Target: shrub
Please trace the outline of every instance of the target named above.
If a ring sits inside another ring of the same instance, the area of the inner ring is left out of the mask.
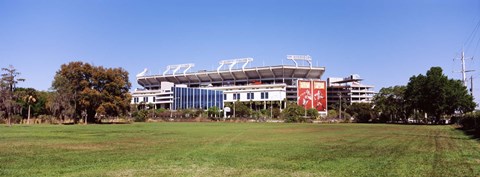
[[[58,120],[53,116],[49,115],[39,115],[38,118],[39,120],[40,118],[41,122],[53,124],[53,123],[57,123],[60,121],[56,121]]]
[[[363,123],[368,122],[373,118],[372,113],[373,115],[372,105],[368,103],[353,103],[353,104],[349,106],[345,112],[348,113],[354,117],[356,121],[357,122],[361,122]],[[347,117],[346,115],[345,117]]]
[[[333,119],[338,118],[338,114],[337,111],[332,109],[333,110],[329,110],[327,115],[327,119]]]
[[[235,117],[239,117],[243,118],[250,117],[250,116],[252,112],[250,108],[246,105],[245,104],[245,103],[237,101],[236,103],[235,101],[235,106],[231,108],[234,109],[235,109]]]
[[[19,115],[12,115],[11,118],[11,123],[14,124],[19,124],[22,120],[23,118]]]
[[[148,112],[147,110],[138,110],[140,111],[136,111],[132,113],[132,117],[133,116],[135,122],[145,122],[147,120],[147,116]]]
[[[304,115],[305,111],[305,109],[295,103],[291,103],[287,105],[287,106],[284,111],[283,109],[282,116],[286,123],[294,122],[304,122],[305,119],[301,117]]]
[[[273,117],[271,118],[277,118],[277,119],[281,116],[281,112],[279,108],[273,108],[272,113]]]
[[[221,113],[219,108],[215,106],[208,108],[207,112],[208,116],[208,117],[212,118],[216,117],[219,118],[221,117]]]
[[[455,119],[453,120],[458,119],[458,124],[465,130],[471,130],[473,129],[480,130],[480,112],[474,112],[476,113],[472,113],[466,114],[463,116],[456,118],[452,118]]]
[[[318,117],[319,115],[318,110],[315,109],[315,108],[311,108],[307,110],[307,115],[311,117],[313,119],[319,118]]]

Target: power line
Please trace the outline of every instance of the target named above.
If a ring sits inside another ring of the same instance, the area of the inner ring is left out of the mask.
[[[466,48],[467,54],[469,50],[473,41],[475,41],[475,39],[478,33],[478,29],[480,28],[480,20],[478,20],[474,28],[468,37],[463,44],[462,50]]]

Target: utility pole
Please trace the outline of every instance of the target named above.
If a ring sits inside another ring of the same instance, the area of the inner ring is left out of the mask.
[[[464,51],[462,50],[461,58],[462,70],[461,69],[462,75],[462,81],[465,87],[467,86],[466,83],[466,75],[465,64]]]
[[[470,79],[470,83],[471,87],[470,85],[471,89],[470,87],[470,93],[472,97],[473,95],[473,76],[471,76]]]
[[[460,72],[462,73],[462,82],[465,87],[467,87],[467,78],[466,73],[468,72],[472,72],[476,70],[466,70],[465,61],[465,57],[463,49],[462,48],[461,59],[460,57],[462,67]],[[474,58],[469,58],[472,59]]]

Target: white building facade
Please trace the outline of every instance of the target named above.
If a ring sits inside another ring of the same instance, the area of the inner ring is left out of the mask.
[[[344,78],[331,77],[327,79],[328,104],[332,105],[333,104],[339,104],[340,100],[344,103],[351,105],[353,103],[372,103],[374,94],[375,94],[374,90],[374,86],[370,85],[366,85],[361,83],[362,80],[359,75],[354,74]]]
[[[148,75],[147,70],[137,75],[137,82],[144,88],[135,90],[132,94],[132,104],[153,104],[156,108],[175,109],[175,102],[183,98],[174,98],[173,88],[180,87],[217,91],[216,96],[220,91],[222,95],[221,101],[226,104],[232,103],[236,101],[251,103],[253,102],[265,109],[275,106],[281,109],[285,107],[287,101],[297,102],[297,80],[307,80],[320,81],[325,71],[325,67],[318,67],[311,65],[311,57],[293,56],[287,56],[296,65],[286,65],[255,67],[246,67],[254,60],[251,58],[245,58],[220,61],[217,70],[212,71],[202,70],[191,72],[195,64],[189,64],[171,65],[162,73],[154,75]],[[297,63],[303,59],[304,63],[308,61],[309,65],[300,65]],[[219,108],[223,109],[223,105]]]

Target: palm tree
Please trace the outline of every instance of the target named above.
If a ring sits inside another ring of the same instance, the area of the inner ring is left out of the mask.
[[[28,111],[27,124],[30,124],[31,107],[32,104],[36,102],[36,97],[35,99],[32,95],[28,95],[24,97],[24,101],[27,103],[28,107]]]

